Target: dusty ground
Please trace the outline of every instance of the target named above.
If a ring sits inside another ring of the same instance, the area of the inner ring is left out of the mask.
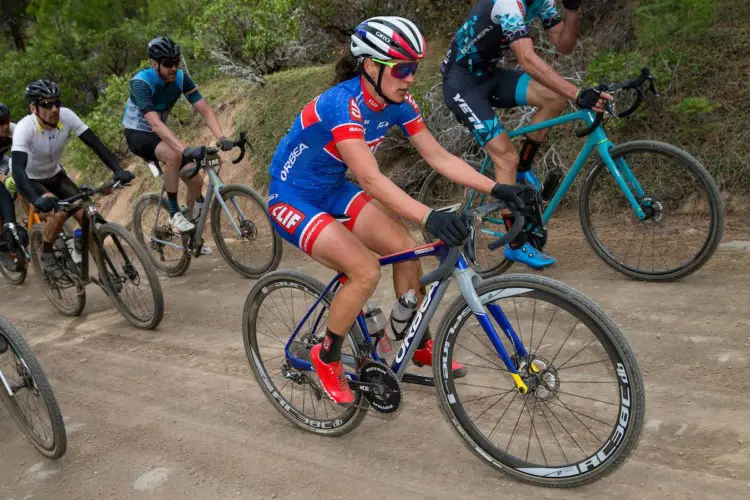
[[[628,462],[610,478],[576,490],[557,491],[521,485],[488,467],[464,447],[444,420],[433,388],[407,386],[405,410],[390,424],[368,416],[360,428],[341,438],[321,438],[298,430],[277,413],[260,390],[249,368],[241,337],[241,308],[253,281],[241,279],[217,256],[195,260],[185,276],[162,281],[166,297],[166,316],[156,332],[133,330],[98,289],[90,286],[84,315],[75,319],[63,317],[45,299],[33,273],[21,288],[0,284],[1,312],[22,330],[45,369],[65,417],[69,441],[67,454],[58,461],[45,461],[22,436],[5,408],[0,406],[0,499],[146,498],[173,499],[278,498],[499,498],[747,498],[750,478],[750,405],[744,395],[750,387],[749,251],[722,249],[702,270],[678,283],[653,284],[633,282],[605,266],[583,243],[578,226],[571,226],[572,235],[562,240],[559,224],[548,248],[562,262],[547,274],[575,287],[597,301],[623,329],[636,351],[646,384],[647,414],[640,446]],[[332,275],[287,245],[281,267],[294,267],[325,280]],[[730,225],[724,240],[750,240],[750,231]],[[389,273],[385,273],[377,297],[390,299]]]

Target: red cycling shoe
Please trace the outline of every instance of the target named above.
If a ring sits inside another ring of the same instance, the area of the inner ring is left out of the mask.
[[[412,360],[416,366],[422,367],[423,366],[432,366],[433,352],[433,339],[429,339],[423,348],[417,350],[413,355]],[[452,364],[452,368],[455,378],[460,378],[465,376],[468,370],[463,364],[453,361]]]
[[[323,388],[326,393],[332,400],[338,404],[349,404],[353,402],[355,398],[354,394],[347,381],[341,361],[326,363],[320,359],[320,355],[322,348],[322,344],[316,344],[310,351],[310,356],[313,366],[317,373]]]

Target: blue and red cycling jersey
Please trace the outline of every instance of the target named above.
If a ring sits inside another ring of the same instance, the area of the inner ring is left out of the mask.
[[[425,128],[421,113],[410,94],[401,104],[380,105],[368,92],[359,76],[334,86],[307,104],[277,148],[270,167],[269,210],[276,231],[289,242],[310,254],[317,238],[326,226],[334,221],[333,215],[345,215],[349,218],[344,225],[352,231],[359,213],[371,199],[359,186],[347,181],[345,174],[347,168],[338,151],[336,143],[349,139],[364,139],[374,154],[389,128],[398,125],[407,136],[412,136]]]
[[[311,101],[296,118],[292,126],[277,148],[270,166],[270,177],[286,184],[308,190],[333,190],[345,181],[346,166],[336,147],[336,143],[348,139],[364,139],[374,153],[390,127],[399,126],[407,136],[414,135],[425,127],[421,114],[413,98],[408,93],[403,103],[381,106],[367,91],[362,82],[362,77],[358,76],[334,86]]]

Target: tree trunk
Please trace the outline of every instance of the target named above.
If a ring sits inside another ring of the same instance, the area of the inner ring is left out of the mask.
[[[10,31],[11,37],[17,50],[22,51],[26,50],[24,27],[24,21],[23,17],[26,7],[27,1],[23,0],[19,2],[15,2],[12,0],[1,0],[2,10],[2,14],[7,20]],[[15,3],[19,5],[14,5]]]

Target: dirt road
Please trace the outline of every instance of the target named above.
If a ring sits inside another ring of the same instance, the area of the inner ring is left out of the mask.
[[[4,315],[22,330],[45,369],[64,414],[69,439],[67,455],[55,462],[44,460],[22,436],[5,408],[0,406],[0,500],[135,498],[176,499],[287,498],[474,498],[747,498],[750,487],[750,403],[744,395],[750,388],[750,251],[722,250],[699,272],[675,284],[651,284],[632,281],[607,268],[577,237],[551,240],[550,249],[562,262],[546,275],[563,280],[597,301],[623,329],[636,351],[646,384],[647,419],[639,448],[623,467],[607,479],[576,490],[557,491],[522,485],[487,467],[465,448],[444,420],[433,388],[407,386],[405,410],[390,424],[368,416],[360,428],[341,438],[322,438],[299,431],[278,414],[258,388],[245,356],[241,335],[242,306],[253,282],[239,278],[218,256],[196,260],[185,276],[163,281],[167,307],[163,323],[153,333],[132,329],[94,285],[87,289],[89,300],[81,318],[63,318],[46,300],[33,273],[20,289],[0,283],[0,306]],[[326,280],[331,274],[286,245],[282,267],[295,267]],[[729,228],[724,240],[750,240],[750,233]],[[387,271],[377,297],[392,297]]]

